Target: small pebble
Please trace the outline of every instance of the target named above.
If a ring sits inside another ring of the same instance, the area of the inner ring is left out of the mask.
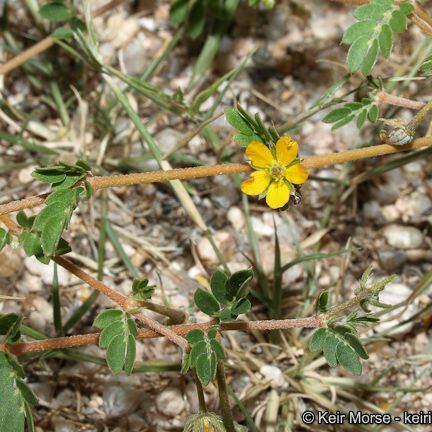
[[[156,401],[156,405],[159,412],[169,417],[173,417],[179,415],[185,408],[185,402],[182,394],[178,388],[170,387],[165,389],[157,396]]]
[[[388,244],[393,247],[400,249],[411,249],[420,247],[423,241],[423,235],[421,231],[414,227],[394,224],[386,227],[383,232],[385,238]]]

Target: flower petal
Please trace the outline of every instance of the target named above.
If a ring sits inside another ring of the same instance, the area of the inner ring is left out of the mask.
[[[251,162],[254,167],[261,168],[269,168],[274,160],[273,156],[269,148],[265,145],[256,141],[252,141],[247,147],[246,152],[245,151],[246,156]]]
[[[294,184],[301,184],[305,182],[307,180],[308,176],[308,172],[306,168],[302,165],[300,164],[296,164],[286,169],[285,178],[290,182]]]
[[[289,136],[283,136],[277,141],[276,146],[276,154],[277,160],[286,166],[290,163],[297,157],[298,151],[298,143],[290,138]]]
[[[252,173],[250,178],[245,181],[241,184],[241,189],[245,194],[250,195],[258,195],[264,192],[267,188],[271,180],[271,177],[267,170],[259,170],[261,171],[256,171]]]
[[[290,195],[289,189],[285,181],[280,181],[278,182],[272,182],[269,188],[266,196],[266,200],[267,204],[270,208],[275,209],[283,207],[289,201]]]

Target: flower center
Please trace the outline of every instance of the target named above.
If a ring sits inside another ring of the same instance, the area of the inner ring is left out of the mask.
[[[277,161],[274,161],[272,165],[269,169],[269,172],[274,181],[278,181],[282,180],[284,178],[286,169],[284,165]]]

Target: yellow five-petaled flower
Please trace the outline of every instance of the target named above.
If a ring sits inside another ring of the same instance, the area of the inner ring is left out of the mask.
[[[269,207],[273,209],[281,208],[288,203],[291,193],[295,190],[293,184],[302,184],[308,179],[308,171],[300,162],[298,158],[298,143],[287,136],[283,136],[277,141],[274,155],[267,146],[262,143],[254,141],[249,144],[246,150],[246,156],[250,161],[253,168],[257,170],[251,174],[251,177],[242,183],[241,190],[248,195],[260,195],[266,193],[266,201]]]

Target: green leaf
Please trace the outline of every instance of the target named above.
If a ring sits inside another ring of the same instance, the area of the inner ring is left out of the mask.
[[[50,219],[57,216],[59,219],[63,219],[65,220],[70,212],[70,208],[54,204],[49,205],[42,210],[36,217],[33,224],[33,230],[43,232],[45,227]],[[54,228],[57,232],[59,227],[48,226],[48,229]]]
[[[325,313],[329,309],[331,301],[330,295],[328,291],[324,291],[320,293],[316,303],[316,309],[318,312]]]
[[[236,317],[232,315],[231,310],[229,307],[227,308],[225,308],[220,312],[219,317],[220,321],[230,321],[234,319],[236,319]]]
[[[327,335],[323,344],[323,353],[326,360],[328,364],[332,367],[336,367],[337,365],[336,351],[339,343],[339,341],[334,334],[328,331],[327,330]]]
[[[371,71],[375,64],[377,60],[378,52],[379,48],[379,44],[377,40],[374,40],[363,61],[361,68],[362,72],[366,75],[368,75]]]
[[[34,217],[28,218],[24,211],[21,211],[17,213],[16,219],[17,223],[23,228],[27,229],[31,229],[34,221]]]
[[[186,18],[188,14],[189,6],[189,0],[175,0],[172,5],[170,9],[170,20],[175,24],[180,24],[185,21]]]
[[[198,329],[193,329],[195,330],[191,330],[186,336],[186,341],[187,339],[188,343],[192,345],[204,340],[205,339],[205,335],[203,331]]]
[[[58,244],[54,255],[57,256],[58,256],[71,252],[72,250],[68,242],[62,238],[60,238],[60,240]]]
[[[10,243],[10,235],[8,231],[2,228],[0,228],[0,250],[2,250],[6,245]]]
[[[420,68],[423,73],[427,76],[428,76],[432,75],[432,57],[428,57],[430,58],[427,58]]]
[[[343,335],[345,335],[346,333],[350,333],[352,330],[352,328],[348,326],[344,325],[338,325],[331,328],[338,334]]]
[[[6,314],[0,314],[0,334],[3,335],[7,334],[14,325],[19,319],[21,317],[17,314],[13,313],[10,313]]]
[[[92,186],[89,181],[85,181],[84,184],[86,199],[90,199],[93,196],[94,190]]]
[[[58,183],[65,180],[66,176],[66,174],[61,172],[59,172],[59,170],[52,168],[54,169],[37,169],[30,174],[36,179],[42,182],[52,184]]]
[[[94,324],[95,326],[103,329],[99,338],[99,347],[103,348],[107,348],[106,357],[107,363],[112,372],[116,374],[123,370],[129,374],[132,372],[135,361],[136,351],[136,343],[135,338],[138,334],[138,331],[135,320],[126,312],[120,310],[112,309],[103,312],[95,319]]]
[[[370,121],[375,123],[378,119],[379,115],[379,110],[378,106],[374,104],[374,105],[371,106],[368,113],[368,117]]]
[[[204,290],[199,288],[195,293],[194,298],[195,303],[199,309],[207,315],[212,316],[219,312],[219,304],[215,298],[208,292]]]
[[[42,231],[41,238],[41,244],[45,255],[49,257],[54,255],[60,240],[62,234],[66,224],[66,219],[64,214],[56,214],[47,220],[47,227]]]
[[[202,1],[197,1],[192,8],[189,18],[189,34],[192,39],[196,39],[202,32],[204,28],[205,22],[204,9],[204,5]]]
[[[17,391],[16,378],[14,369],[9,361],[9,355],[3,352],[0,352],[0,385],[2,396],[0,406],[0,431],[5,432],[24,432],[24,423],[25,419],[22,399],[19,391]]]
[[[238,299],[247,295],[249,291],[249,285],[253,277],[253,272],[250,268],[246,270],[243,270],[233,273],[229,278],[226,284],[227,298],[232,301],[234,298]]]
[[[40,15],[44,18],[52,22],[57,22],[64,21],[68,20],[72,16],[71,12],[65,4],[60,2],[51,2],[41,7],[39,10]]]
[[[348,108],[352,111],[355,111],[361,109],[363,106],[363,104],[359,102],[352,102],[345,104],[344,108]]]
[[[343,367],[352,373],[356,375],[361,375],[362,367],[358,356],[356,352],[348,345],[344,343],[339,343],[337,347],[336,355],[338,360]]]
[[[227,120],[231,125],[233,127],[240,132],[245,135],[252,135],[253,131],[250,127],[245,121],[239,113],[239,112],[235,110],[236,109],[230,107],[225,110],[225,116]]]
[[[414,11],[414,6],[409,2],[404,2],[399,5],[400,10],[403,14],[407,16],[408,15]]]
[[[106,360],[109,367],[113,374],[117,374],[121,372],[125,363],[127,351],[127,338],[123,334],[119,334],[113,338],[107,349]]]
[[[310,340],[309,345],[309,350],[312,352],[318,352],[323,350],[323,345],[325,340],[327,336],[328,331],[324,328],[318,328],[313,334]]]
[[[36,255],[34,256],[42,255],[43,253],[40,238],[36,235],[32,233],[27,232],[23,232],[18,236],[19,240],[22,245],[25,252],[27,256],[31,256]]]
[[[368,111],[365,109],[363,109],[358,116],[357,121],[357,127],[360,129],[364,124],[367,118]]]
[[[134,337],[135,336],[129,335],[127,341],[127,350],[124,365],[124,369],[127,374],[131,374],[132,373],[135,362],[136,354],[136,341]]]
[[[53,184],[52,187],[54,189],[66,189],[70,188],[76,184],[76,183],[85,178],[86,174],[82,173],[83,174],[72,175],[68,174],[64,180],[60,182]]]
[[[225,358],[225,354],[223,348],[219,342],[215,339],[211,339],[210,341],[210,345],[213,352],[214,352],[218,359],[223,359]]]
[[[103,348],[107,348],[111,343],[116,336],[124,334],[124,327],[123,323],[120,319],[119,321],[115,321],[103,329],[100,335],[99,340],[99,347]]]
[[[347,341],[360,357],[364,359],[368,359],[369,357],[362,344],[360,340],[354,335],[350,333],[346,333],[344,336],[345,340]]]
[[[115,321],[117,321],[121,320],[123,315],[123,311],[116,309],[110,309],[102,312],[98,315],[94,321],[93,325],[96,327],[101,328],[105,328],[111,324]]]
[[[323,122],[326,123],[333,123],[338,121],[344,118],[350,114],[351,114],[351,110],[348,108],[343,107],[345,108],[339,108],[334,110],[329,113],[323,118]]]
[[[217,334],[217,329],[214,327],[213,327],[209,329],[207,333],[208,338],[212,339],[216,338]]]
[[[219,303],[223,304],[227,304],[228,301],[226,297],[226,284],[228,280],[228,276],[224,272],[220,270],[216,270],[212,276],[210,282],[211,290],[214,296],[218,301]]]
[[[379,44],[382,55],[387,59],[390,55],[392,49],[393,43],[392,31],[389,25],[385,24],[383,26],[379,35]]]
[[[350,122],[355,116],[355,113],[352,113],[343,119],[333,124],[332,129],[333,130],[337,129],[344,126]]]
[[[127,321],[127,325],[129,333],[135,337],[138,335],[138,329],[135,320],[129,316],[128,315]]]
[[[231,313],[235,315],[245,314],[249,312],[251,308],[251,304],[249,300],[245,298],[241,298],[235,302],[231,309]]]
[[[246,146],[253,141],[262,142],[265,140],[257,134],[247,135],[240,133],[238,134],[234,135],[233,140],[242,146]]]
[[[84,171],[86,172],[90,172],[91,170],[91,166],[83,160],[79,159],[75,164],[75,166],[80,168]]]
[[[0,334],[5,336],[5,341],[9,343],[16,343],[20,339],[21,335],[20,330],[23,319],[24,316],[13,313],[7,314],[0,314]]]
[[[34,393],[33,392],[28,386],[25,382],[20,379],[16,379],[16,384],[22,396],[26,402],[32,405],[33,405],[37,404],[38,400]]]
[[[61,28],[57,28],[50,36],[56,40],[64,40],[71,39],[73,36],[73,31],[71,28],[65,27],[59,27]]]
[[[198,343],[193,344],[192,349],[190,353],[191,357],[191,364],[195,367],[199,356],[206,353],[211,350],[208,346],[209,341],[206,339],[202,340],[197,342]]]
[[[33,416],[29,405],[28,403],[24,403],[25,415],[26,419],[26,423],[28,431],[26,432],[35,432]]]
[[[76,205],[76,200],[77,198],[76,191],[71,189],[59,189],[61,190],[56,190],[51,193],[48,197],[45,203],[47,206],[54,205],[54,204],[63,208],[66,209]]]
[[[205,354],[199,356],[196,362],[196,369],[197,375],[203,385],[206,386],[212,382],[215,376],[216,372],[216,355],[212,352],[209,356]]]
[[[394,33],[395,32],[403,32],[406,30],[407,22],[405,14],[403,13],[399,10],[395,10],[392,14],[390,21],[390,26]]]
[[[148,279],[134,279],[132,286],[132,290],[134,294],[135,295],[133,297],[137,300],[143,301],[147,300],[151,298],[155,290],[154,286],[147,284],[149,283]]]
[[[188,372],[191,366],[191,360],[190,353],[186,352],[183,352],[182,364],[181,373],[185,374],[186,373]]]
[[[369,50],[369,44],[370,36],[362,36],[355,41],[350,47],[348,51],[347,61],[349,68],[350,72],[354,72],[360,69]]]
[[[382,18],[383,13],[389,8],[383,5],[385,7],[381,7],[377,4],[368,4],[359,7],[355,10],[353,14],[355,18],[356,18],[360,21],[368,20],[374,22]]]
[[[343,36],[342,43],[349,44],[353,43],[360,37],[366,35],[370,36],[371,30],[375,25],[375,21],[365,20],[366,21],[361,21],[354,24],[348,28],[345,32]]]

